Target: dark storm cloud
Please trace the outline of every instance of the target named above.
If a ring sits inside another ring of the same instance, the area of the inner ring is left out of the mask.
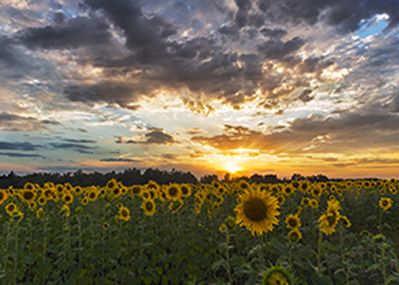
[[[97,147],[92,146],[88,146],[84,144],[74,143],[50,143],[50,146],[55,149],[66,150],[70,150],[75,151],[79,153],[86,154],[93,154]]]
[[[3,112],[0,115],[0,130],[15,131],[36,131],[43,130],[47,129],[47,126],[56,125],[60,125],[60,123],[56,121],[52,120],[38,120],[38,118],[21,116],[14,114]]]
[[[41,155],[35,154],[18,153],[12,152],[0,152],[0,156],[5,156],[15,158],[40,158],[44,159],[45,157]]]
[[[0,150],[11,150],[30,151],[35,151],[41,148],[42,148],[42,146],[33,144],[28,142],[8,142],[0,141]]]
[[[30,48],[59,49],[75,48],[83,46],[96,46],[109,43],[111,36],[108,25],[102,20],[98,18],[78,17],[71,19],[65,23],[58,20],[57,25],[34,28],[28,28],[19,32],[18,37],[23,44]]]
[[[163,53],[165,48],[165,39],[176,33],[176,29],[162,18],[156,15],[148,16],[144,15],[141,10],[136,1],[121,0],[117,1],[97,0],[86,0],[85,3],[93,9],[103,11],[106,16],[118,27],[123,30],[126,38],[126,46],[134,50],[137,54],[139,59],[144,62],[151,60],[152,55],[158,57],[159,53]]]
[[[93,102],[100,102],[115,103],[121,106],[126,106],[126,104],[137,100],[138,96],[135,91],[134,87],[127,83],[106,81],[91,85],[75,85],[67,86],[64,91],[64,92],[69,100],[73,101],[90,103]]]
[[[264,55],[266,59],[282,59],[296,51],[304,45],[305,41],[298,37],[296,37],[284,42],[278,39],[275,39],[269,40],[257,46],[257,49],[259,53]]]
[[[379,1],[369,0],[337,0],[333,1],[327,0],[284,0],[280,1],[266,0],[259,0],[259,7],[266,15],[270,19],[276,22],[283,23],[292,22],[290,23],[297,24],[303,21],[308,24],[313,25],[321,21],[327,24],[335,27],[342,32],[347,32],[356,30],[359,26],[361,20],[368,19],[376,14],[386,13],[391,16],[389,20],[391,26],[396,25],[399,21],[399,2],[395,0],[383,0]]]
[[[265,82],[265,76],[262,70],[262,62],[266,59],[293,61],[291,54],[296,52],[304,44],[304,40],[297,37],[284,42],[274,37],[258,47],[262,52],[254,53],[243,53],[223,47],[216,36],[204,37],[196,37],[188,39],[176,39],[177,28],[161,17],[153,14],[145,15],[137,2],[122,0],[117,1],[87,0],[86,5],[96,11],[100,11],[116,26],[122,31],[126,39],[126,47],[132,52],[128,56],[116,58],[115,57],[101,58],[92,62],[97,66],[106,68],[105,74],[129,76],[129,71],[142,70],[139,76],[135,75],[136,83],[130,84],[104,80],[105,81],[93,85],[77,84],[65,87],[65,94],[71,101],[92,102],[105,102],[127,107],[129,103],[136,101],[141,95],[149,95],[158,88],[165,86],[172,88],[186,87],[194,93],[203,92],[211,96],[223,98],[225,102],[236,106],[254,96],[255,91],[260,87],[269,88],[270,82]],[[247,9],[251,6],[248,1],[237,1],[242,9]],[[280,38],[282,31],[275,30],[275,36]],[[283,80],[282,75],[275,85]],[[242,65],[237,65],[238,60]],[[274,34],[271,29],[269,33]]]

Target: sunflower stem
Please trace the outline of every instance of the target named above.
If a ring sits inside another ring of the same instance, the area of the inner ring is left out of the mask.
[[[318,240],[317,251],[317,270],[320,275],[321,271],[321,266],[322,250],[322,240],[323,236],[320,230],[319,232]]]

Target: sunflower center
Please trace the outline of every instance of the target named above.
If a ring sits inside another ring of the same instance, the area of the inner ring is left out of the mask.
[[[145,206],[145,208],[149,211],[151,211],[153,208],[153,204],[151,202],[147,202]]]
[[[29,191],[25,191],[27,192],[24,192],[23,197],[27,200],[29,200],[33,198],[33,193]]]
[[[172,196],[176,196],[177,194],[177,189],[174,187],[173,187],[169,189],[169,195]]]
[[[250,199],[244,203],[244,213],[250,220],[255,221],[261,221],[266,218],[267,208],[263,200],[259,198],[253,198],[251,199]]]
[[[336,213],[332,212],[327,216],[327,219],[329,226],[333,226],[335,224],[337,216]]]
[[[297,221],[293,218],[291,218],[291,220],[290,218],[288,222],[291,227],[296,227],[297,223]]]

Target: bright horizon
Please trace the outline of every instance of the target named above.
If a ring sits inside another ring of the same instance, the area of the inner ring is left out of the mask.
[[[140,168],[176,169],[191,172],[197,176],[214,173],[222,177],[227,171],[235,175],[268,174],[289,177],[294,173],[309,175],[324,174],[332,178],[399,178],[399,5],[385,5],[383,1],[369,5],[361,5],[360,1],[323,1],[292,6],[291,0],[275,1],[265,5],[246,0],[164,1],[94,0],[74,1],[52,0],[6,0],[0,2],[0,173],[62,172],[80,169],[106,171]]]

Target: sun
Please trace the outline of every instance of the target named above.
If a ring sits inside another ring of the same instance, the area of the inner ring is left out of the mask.
[[[232,174],[234,174],[242,170],[240,166],[238,166],[235,162],[231,161],[229,161],[225,166],[225,170]]]

